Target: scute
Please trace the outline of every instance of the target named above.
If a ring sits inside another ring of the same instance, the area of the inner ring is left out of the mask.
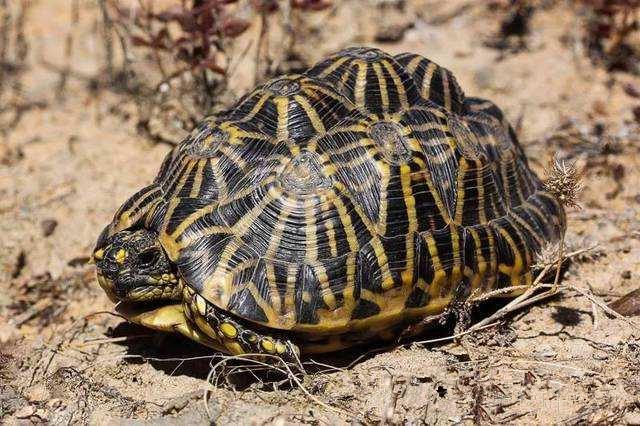
[[[354,108],[352,104],[323,81],[309,76],[295,75],[289,75],[272,80],[245,96],[223,116],[228,120],[234,122],[249,122],[265,134],[279,141],[290,140],[295,143],[304,143],[314,136],[334,126],[338,120]]]
[[[292,159],[280,176],[280,181],[284,189],[301,196],[312,194],[317,191],[330,188],[332,185],[331,179],[322,171],[322,167],[316,153],[304,150]]]
[[[143,226],[154,230],[191,292],[240,319],[276,329],[294,331],[319,343],[328,336],[344,335],[354,341],[442,311],[448,304],[473,292],[530,283],[530,267],[543,245],[558,240],[566,226],[563,208],[530,169],[521,146],[500,109],[489,101],[465,96],[452,73],[419,55],[403,54],[394,57],[376,48],[350,48],[337,53],[313,66],[303,75],[282,76],[262,84],[218,117],[207,118],[179,145],[168,154],[155,181],[125,202],[99,240],[98,246],[117,230]]]
[[[325,80],[363,111],[370,113],[396,112],[415,104],[419,103],[422,99],[412,78],[403,66],[391,56],[379,49],[358,47],[345,49],[314,65],[307,71],[308,75]]]

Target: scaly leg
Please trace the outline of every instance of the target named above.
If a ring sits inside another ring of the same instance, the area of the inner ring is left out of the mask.
[[[271,333],[260,330],[259,326],[247,327],[247,323],[236,318],[211,304],[189,287],[185,285],[184,294],[184,310],[186,317],[202,331],[217,343],[214,347],[222,346],[225,351],[233,355],[256,354],[275,355],[287,362],[299,363],[300,350],[297,345],[288,339],[277,337]]]

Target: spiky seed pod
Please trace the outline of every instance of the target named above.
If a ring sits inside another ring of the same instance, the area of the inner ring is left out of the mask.
[[[551,166],[547,171],[547,178],[545,183],[545,187],[547,191],[555,196],[565,207],[580,208],[578,201],[579,196],[582,191],[583,187],[579,173],[573,163],[568,163],[555,157]]]

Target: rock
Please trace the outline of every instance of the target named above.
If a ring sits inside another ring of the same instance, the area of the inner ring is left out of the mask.
[[[19,419],[26,419],[31,417],[36,413],[36,409],[34,406],[28,405],[27,405],[18,410],[14,413],[15,417]]]
[[[401,41],[404,37],[405,34],[408,29],[412,28],[413,24],[390,24],[392,25],[381,26],[375,35],[375,41],[382,43],[393,43]]]
[[[640,289],[637,289],[610,303],[608,306],[613,310],[621,315],[628,317],[640,315]]]
[[[42,231],[44,237],[47,237],[53,234],[58,224],[58,222],[54,219],[44,219],[40,224]]]
[[[49,392],[46,387],[42,384],[37,384],[26,391],[26,395],[29,400],[34,402],[47,401],[49,400],[51,396]]]
[[[629,425],[640,425],[640,412],[634,411],[633,412],[629,412],[625,414],[624,418],[623,423]]]
[[[18,341],[21,336],[19,330],[14,326],[10,324],[0,324],[0,344],[4,345],[11,342]]]
[[[557,354],[550,345],[543,345],[538,348],[538,349],[534,351],[534,357],[537,359],[542,360],[546,360],[556,358]]]

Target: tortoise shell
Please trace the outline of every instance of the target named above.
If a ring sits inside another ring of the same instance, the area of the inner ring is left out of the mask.
[[[466,97],[451,72],[418,55],[408,53],[392,56],[375,48],[348,48],[314,65],[306,74],[279,77],[260,86],[223,114],[205,119],[188,137],[168,154],[155,181],[126,201],[100,239],[136,225],[154,230],[185,283],[213,305],[240,318],[275,329],[322,335],[361,329],[382,329],[390,323],[440,312],[453,301],[478,292],[531,283],[531,266],[543,245],[558,240],[566,224],[563,209],[528,166],[526,158],[502,112],[490,101]]]

